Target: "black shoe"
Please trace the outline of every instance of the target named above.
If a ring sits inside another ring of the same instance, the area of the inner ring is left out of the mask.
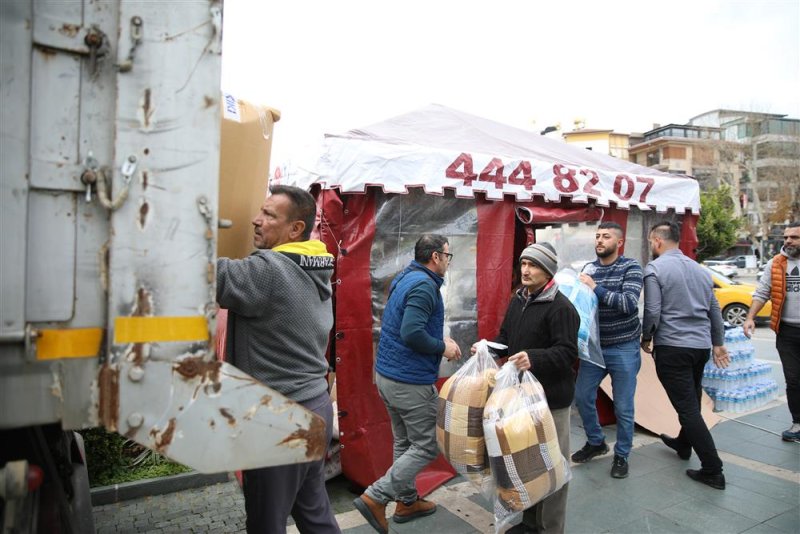
[[[609,448],[604,440],[600,445],[592,445],[587,442],[583,447],[583,448],[575,452],[571,457],[572,461],[579,463],[585,463],[597,456],[603,455],[609,452]]]
[[[660,438],[664,444],[675,451],[681,459],[686,460],[690,459],[692,450],[690,446],[684,445],[679,442],[677,438],[671,437],[665,434],[660,434]]]
[[[712,474],[705,473],[701,470],[687,469],[686,474],[694,480],[705,484],[715,489],[724,490],[726,484],[724,475],[722,473]]]
[[[628,476],[629,465],[627,459],[619,455],[615,455],[613,461],[611,471],[611,476],[618,479],[625,478]]]

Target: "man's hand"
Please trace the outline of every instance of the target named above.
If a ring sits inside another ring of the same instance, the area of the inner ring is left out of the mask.
[[[525,351],[521,351],[513,355],[508,358],[508,362],[514,363],[519,371],[529,370],[531,367],[530,359]]]
[[[653,350],[651,345],[652,341],[653,340],[649,339],[642,338],[641,341],[640,346],[643,351],[648,354],[652,354]]]
[[[754,319],[748,318],[744,322],[743,326],[743,330],[745,334],[748,338],[752,337],[752,335],[755,329],[755,323]]]
[[[716,367],[721,368],[725,368],[729,366],[730,361],[728,353],[727,348],[723,346],[713,346],[713,360]]]
[[[585,273],[580,273],[579,276],[579,280],[585,284],[591,289],[594,290],[597,284],[596,283],[591,276],[590,276]]]
[[[457,360],[461,358],[461,351],[458,345],[453,339],[448,337],[444,339],[445,345],[445,350],[443,355],[448,361]]]
[[[477,348],[478,342],[477,342],[473,344],[470,349],[470,354],[473,355],[477,352]]]

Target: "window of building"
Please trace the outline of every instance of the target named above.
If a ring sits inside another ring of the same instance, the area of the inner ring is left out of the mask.
[[[737,138],[740,139],[746,138],[751,136],[751,130],[747,124],[741,124],[737,125]]]
[[[779,135],[797,136],[800,135],[800,121],[795,121],[775,119],[771,119],[764,122],[764,133]]]
[[[693,160],[696,165],[701,165],[705,166],[714,164],[714,152],[712,148],[706,147],[695,147],[693,150]]]
[[[677,146],[668,146],[663,148],[663,159],[686,159],[686,148]]]
[[[655,150],[653,151],[647,152],[646,159],[646,166],[652,166],[656,165],[660,163],[659,150]]]
[[[796,142],[790,142],[771,141],[767,142],[763,142],[756,145],[756,149],[757,159],[773,158],[788,159],[795,159],[800,157],[800,141]]]

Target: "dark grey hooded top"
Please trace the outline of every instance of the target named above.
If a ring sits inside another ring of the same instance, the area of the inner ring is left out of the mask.
[[[217,300],[220,306],[229,310],[227,329],[226,353],[228,362],[296,402],[304,402],[327,392],[326,374],[328,369],[325,354],[333,322],[330,279],[333,272],[333,259],[321,242],[307,241],[280,246],[281,252],[260,249],[242,260],[219,258],[217,265]]]

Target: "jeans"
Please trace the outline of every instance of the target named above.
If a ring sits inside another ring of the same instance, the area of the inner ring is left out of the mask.
[[[701,461],[702,471],[711,474],[718,474],[722,472],[722,462],[718,455],[712,436],[701,414],[701,399],[702,391],[701,384],[704,367],[710,356],[710,349],[700,349],[665,346],[655,346],[654,353],[657,375],[678,415],[681,429],[677,439],[681,445],[691,445]]]
[[[641,365],[640,346],[637,339],[603,347],[602,351],[606,366],[605,369],[586,361],[581,361],[576,382],[576,404],[582,420],[588,443],[592,445],[600,445],[605,439],[601,428],[596,407],[597,390],[602,380],[608,373],[611,377],[614,410],[617,421],[617,436],[614,453],[625,458],[630,454],[634,430],[634,397],[637,381],[637,376]]]
[[[776,347],[778,351],[782,365],[786,384],[786,391],[789,410],[791,414],[793,423],[800,423],[800,327],[781,322],[776,338]]]
[[[303,534],[340,534],[340,530],[332,510],[326,488],[325,487],[324,458],[318,461],[248,470],[243,471],[243,491],[245,499],[246,519],[246,529],[249,534],[277,534],[286,532],[287,519],[290,514],[294,518],[297,529]],[[333,413],[330,397],[327,392],[317,397],[302,403],[306,408],[323,417],[326,425],[326,443],[330,443]]]
[[[383,504],[396,500],[409,504],[417,500],[418,495],[415,483],[416,475],[438,456],[439,452],[435,431],[438,402],[438,394],[434,384],[422,385],[401,383],[382,376],[378,373],[375,378],[378,391],[385,404],[390,417],[394,439],[393,452],[393,464],[383,476],[364,491],[372,499]]]

